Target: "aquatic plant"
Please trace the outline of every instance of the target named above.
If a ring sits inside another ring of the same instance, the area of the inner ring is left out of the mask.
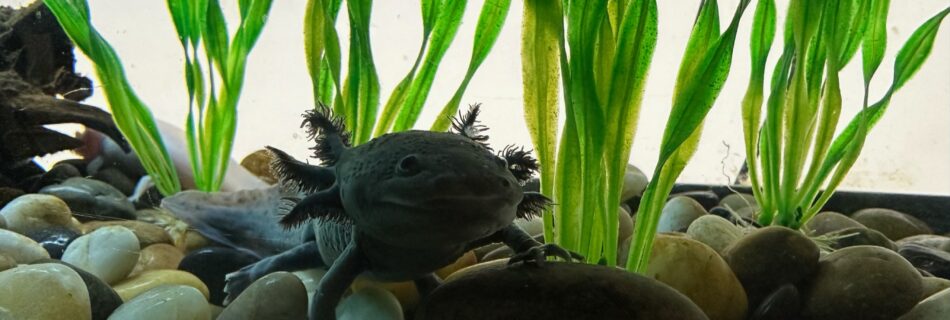
[[[85,0],[44,0],[66,33],[76,46],[92,61],[108,102],[115,123],[141,161],[144,168],[154,180],[159,191],[166,195],[172,194],[182,189],[175,169],[156,126],[153,115],[147,106],[137,96],[125,76],[121,62],[114,50],[92,25],[88,5]]]
[[[899,51],[895,59],[892,83],[877,103],[869,105],[869,84],[883,59],[886,43],[886,28],[889,0],[829,0],[821,2],[791,0],[784,32],[784,47],[774,68],[768,100],[763,101],[764,71],[775,30],[775,2],[764,0],[758,3],[752,30],[751,45],[752,74],[742,106],[742,111],[746,153],[753,193],[761,209],[757,220],[764,225],[774,224],[798,228],[816,214],[830,198],[858,157],[869,132],[884,113],[894,93],[906,83],[927,59],[941,22],[950,12],[947,8],[925,22],[915,31]],[[834,137],[841,108],[839,73],[855,54],[860,45],[864,80],[864,95],[862,109],[838,135]],[[762,107],[764,101],[766,108],[763,120]],[[806,158],[811,150],[810,164]]]
[[[674,89],[673,104],[660,145],[660,154],[653,174],[641,200],[637,215],[637,220],[626,266],[630,271],[644,272],[649,259],[657,226],[662,210],[677,179],[696,150],[700,137],[704,119],[715,102],[730,72],[734,46],[740,20],[751,0],[743,0],[739,4],[727,29],[720,35],[718,8],[716,1],[703,1],[692,30],[682,60]]]
[[[372,8],[372,0],[346,1],[349,24],[349,37],[348,63],[345,78],[341,78],[341,51],[338,34],[334,26],[343,0],[309,0],[306,8],[304,34],[308,69],[312,81],[314,98],[316,102],[332,106],[335,113],[342,116],[353,135],[352,143],[359,144],[386,133],[411,129],[419,117],[442,59],[454,39],[466,7],[467,1],[422,0],[423,40],[415,62],[405,77],[397,84],[380,113],[379,106],[379,83],[370,42],[369,25]],[[462,97],[474,74],[491,50],[506,19],[511,0],[486,0],[482,6],[475,33],[473,51],[468,69],[454,96],[443,108],[431,129],[435,131],[446,131],[453,115],[457,112]]]
[[[272,0],[239,0],[240,22],[233,38],[229,39],[227,27],[222,10],[217,0],[168,0],[167,5],[172,17],[185,57],[185,70],[189,101],[189,109],[185,128],[190,161],[196,186],[199,190],[210,192],[220,189],[228,165],[236,131],[237,107],[243,85],[246,60],[265,24]],[[208,73],[202,71],[200,48],[202,46]]]
[[[236,110],[243,82],[246,59],[262,29],[271,4],[271,0],[243,0],[238,2],[241,20],[234,37],[229,40],[227,28],[221,8],[217,0],[186,1],[168,0],[167,4],[172,16],[185,56],[186,83],[189,97],[189,110],[185,127],[190,160],[197,189],[214,192],[220,188],[229,161],[236,128]],[[92,60],[117,124],[161,192],[167,196],[182,189],[178,177],[149,109],[137,96],[125,76],[119,57],[105,39],[101,37],[92,25],[88,5],[85,0],[45,0],[63,28],[80,50]],[[207,76],[201,68],[199,47],[203,47],[205,59],[208,65]]]
[[[559,2],[526,1],[522,51],[526,118],[541,165],[542,192],[555,195],[555,212],[544,213],[545,237],[570,250],[578,251],[592,262],[617,263],[617,212],[624,175],[636,127],[646,74],[651,62],[657,35],[657,10],[655,1],[569,1],[564,9]],[[677,81],[673,105],[661,148],[661,154],[654,177],[642,201],[628,268],[640,272],[649,254],[660,210],[676,178],[695,149],[703,119],[714,102],[729,71],[732,50],[739,19],[749,1],[743,1],[726,32],[720,35],[717,1],[703,1],[684,55]],[[557,118],[557,80],[560,71],[567,115],[559,146],[555,146]]]

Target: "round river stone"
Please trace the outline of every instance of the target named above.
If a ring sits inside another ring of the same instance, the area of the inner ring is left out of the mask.
[[[210,298],[209,300],[212,304],[221,305],[226,295],[223,289],[225,285],[225,276],[230,273],[250,264],[257,262],[259,259],[245,252],[229,248],[219,247],[208,247],[187,254],[181,261],[178,266],[179,270],[186,271],[198,277],[202,282],[206,284],[210,292]]]
[[[921,298],[922,287],[920,274],[910,263],[893,251],[876,246],[853,246],[836,251],[822,258],[819,269],[804,296],[803,316],[814,320],[829,319],[843,320],[852,319],[894,319],[910,310]]]
[[[687,298],[672,288],[658,281],[617,268],[577,263],[549,262],[542,266],[519,264],[508,266],[504,263],[499,263],[470,272],[459,271],[460,276],[452,278],[434,291],[418,308],[416,319],[644,319],[707,319],[703,311]]]
[[[750,305],[757,305],[769,294],[781,286],[788,283],[797,283],[814,274],[818,270],[819,249],[815,243],[800,232],[785,227],[772,226],[759,229],[742,238],[726,249],[723,256],[733,270],[748,294]]]

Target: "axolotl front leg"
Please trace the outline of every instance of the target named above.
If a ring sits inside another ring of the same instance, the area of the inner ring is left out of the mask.
[[[335,319],[336,308],[347,289],[360,274],[365,270],[364,259],[359,249],[358,241],[354,238],[335,261],[320,282],[311,302],[309,312],[309,319],[314,320],[331,320]]]
[[[354,236],[346,248],[332,265],[319,284],[310,306],[309,314],[311,320],[330,320],[335,319],[335,310],[346,290],[359,275],[366,270],[365,259],[361,252],[357,238],[358,233],[354,232]],[[567,250],[553,244],[543,244],[535,240],[518,226],[512,224],[496,232],[490,236],[470,244],[470,248],[482,244],[501,242],[513,249],[515,253],[509,261],[509,265],[521,262],[539,265],[543,264],[546,257],[552,256],[561,258],[567,261],[584,259],[578,254]],[[415,280],[421,295],[425,295],[437,286],[438,280],[430,273]]]
[[[543,244],[537,241],[521,228],[514,224],[511,224],[506,227],[485,238],[471,243],[467,248],[472,249],[488,244],[501,242],[513,250],[514,254],[509,260],[508,265],[515,264],[520,262],[540,265],[544,263],[546,257],[559,257],[569,262],[573,260],[583,260],[584,257],[574,252],[569,251],[554,244]]]

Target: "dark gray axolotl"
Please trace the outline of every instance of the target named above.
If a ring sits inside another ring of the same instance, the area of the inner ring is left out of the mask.
[[[315,141],[315,157],[323,162],[323,166],[313,166],[296,160],[280,150],[269,148],[275,158],[272,167],[283,185],[305,196],[301,199],[290,199],[281,223],[286,227],[298,226],[313,219],[315,239],[228,275],[225,290],[233,299],[255,280],[271,272],[323,267],[329,267],[329,271],[320,282],[309,311],[310,319],[335,319],[335,308],[345,291],[357,276],[362,275],[381,281],[414,281],[423,295],[434,289],[440,281],[432,272],[455,261],[465,252],[488,243],[503,242],[516,252],[510,263],[527,262],[541,265],[546,256],[557,256],[569,261],[579,256],[554,245],[538,243],[513,223],[513,219],[537,216],[551,201],[540,193],[522,191],[522,184],[537,171],[537,162],[523,149],[507,147],[496,155],[487,146],[483,127],[475,121],[479,111],[477,104],[467,113],[454,120],[453,133],[422,131],[409,131],[384,135],[352,148],[342,122],[325,105],[305,114],[304,124]]]

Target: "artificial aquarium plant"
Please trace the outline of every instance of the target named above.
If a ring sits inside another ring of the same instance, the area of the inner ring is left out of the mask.
[[[180,183],[175,169],[156,126],[154,119],[150,110],[137,96],[125,77],[122,64],[114,50],[92,25],[88,5],[85,0],[45,0],[44,2],[56,17],[63,29],[75,45],[93,62],[96,72],[106,96],[115,123],[139,158],[144,168],[154,180],[159,191],[166,195],[175,193],[181,189]]]
[[[190,160],[197,189],[204,191],[215,191],[220,188],[228,165],[236,131],[237,108],[243,83],[247,57],[263,29],[272,0],[239,0],[240,22],[233,37],[229,40],[227,26],[218,0],[168,0],[167,5],[172,16],[185,57],[185,70],[189,101],[189,110],[186,122],[186,136]],[[202,50],[207,64],[205,73],[201,65]]]
[[[752,190],[759,206],[758,222],[764,225],[774,224],[798,228],[816,214],[829,199],[858,157],[868,133],[889,105],[891,98],[923,64],[929,55],[941,21],[950,13],[950,8],[945,9],[919,27],[899,51],[894,63],[894,76],[888,89],[878,101],[869,105],[869,85],[883,58],[886,44],[886,28],[889,0],[828,0],[820,2],[794,0],[790,3],[783,37],[784,47],[774,67],[767,101],[763,94],[765,67],[775,30],[775,1],[764,0],[759,2],[752,29],[751,46],[752,74],[742,106],[745,146]],[[839,73],[860,48],[865,88],[862,109],[838,135],[834,136],[841,108]],[[763,116],[762,107],[764,102],[766,110]]]
[[[625,169],[636,127],[644,84],[657,38],[657,10],[655,1],[526,1],[522,52],[526,119],[541,165],[541,186],[543,193],[555,195],[555,212],[544,213],[545,237],[571,250],[576,250],[593,262],[617,263],[617,212]],[[727,31],[720,35],[717,1],[702,1],[677,78],[673,106],[661,148],[661,154],[654,177],[641,204],[637,227],[628,266],[630,270],[640,271],[645,266],[660,210],[676,178],[695,149],[703,120],[718,95],[729,71],[732,49],[739,20],[749,1],[740,4]],[[560,143],[556,143],[558,73],[562,82],[567,115]]]
[[[369,0],[346,1],[346,6],[349,22],[349,47],[346,74],[342,77],[340,41],[335,25],[343,0],[308,0],[304,24],[305,46],[308,70],[312,81],[314,98],[316,102],[332,106],[335,114],[341,115],[353,136],[352,143],[360,144],[385,133],[411,129],[419,117],[442,59],[452,43],[462,19],[467,2],[463,0],[421,0],[423,39],[415,62],[407,75],[396,85],[380,112],[380,87],[371,47],[369,28],[373,2]],[[445,131],[449,127],[451,116],[457,112],[462,97],[471,79],[492,48],[505,22],[510,5],[510,0],[486,0],[482,6],[475,33],[471,59],[467,71],[454,96],[444,107],[432,126],[432,131]]]
[[[185,54],[186,83],[189,95],[189,110],[186,127],[190,158],[197,188],[204,191],[214,191],[219,188],[226,172],[235,133],[236,109],[243,81],[246,58],[261,31],[271,4],[270,0],[238,0],[241,20],[234,38],[230,39],[218,0],[185,1],[169,0],[168,5]],[[46,4],[57,18],[64,30],[80,50],[92,60],[118,127],[132,146],[147,172],[154,180],[161,193],[168,195],[178,192],[182,187],[149,108],[137,96],[125,76],[120,59],[110,45],[93,27],[87,2],[83,0],[45,0]],[[200,65],[199,46],[204,47],[204,55],[207,62],[207,78]]]

